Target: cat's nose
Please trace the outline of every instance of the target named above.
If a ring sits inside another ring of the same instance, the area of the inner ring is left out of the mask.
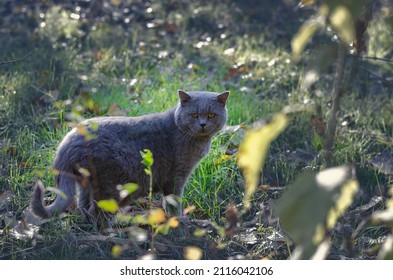
[[[200,125],[203,129],[206,125],[206,123],[200,123]]]

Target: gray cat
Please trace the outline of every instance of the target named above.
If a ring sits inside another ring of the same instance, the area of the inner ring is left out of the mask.
[[[97,136],[89,140],[76,128],[72,129],[64,138],[58,147],[53,165],[58,174],[55,179],[56,185],[67,197],[57,194],[53,204],[44,207],[44,188],[42,183],[37,183],[31,199],[31,208],[34,214],[43,218],[50,218],[56,213],[63,213],[71,203],[76,193],[76,186],[79,187],[78,206],[83,214],[95,217],[97,213],[96,202],[105,199],[115,198],[121,206],[131,200],[149,194],[149,176],[145,173],[140,151],[147,149],[153,151],[154,163],[152,167],[153,181],[153,192],[160,191],[165,195],[174,194],[182,198],[185,185],[190,175],[198,163],[209,151],[213,135],[223,128],[227,119],[227,112],[225,107],[229,92],[219,94],[211,92],[186,92],[178,90],[179,102],[175,107],[164,112],[150,114],[138,117],[100,117],[87,120],[82,123],[88,132]],[[125,200],[121,200],[117,186],[132,182],[138,184],[139,188]],[[181,202],[178,207],[179,215],[182,210]],[[98,125],[98,129],[92,128]]]

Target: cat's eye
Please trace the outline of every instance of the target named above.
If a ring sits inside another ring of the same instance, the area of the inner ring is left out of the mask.
[[[208,118],[213,118],[217,115],[214,113],[209,113],[208,116]]]
[[[198,118],[198,114],[197,113],[193,113],[190,115],[194,118]]]

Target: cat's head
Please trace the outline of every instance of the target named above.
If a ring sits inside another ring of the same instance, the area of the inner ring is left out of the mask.
[[[195,91],[187,92],[180,90],[178,91],[179,101],[175,113],[175,122],[181,131],[192,137],[202,137],[211,136],[223,128],[227,119],[227,111],[225,106],[229,93],[228,91],[221,93]]]

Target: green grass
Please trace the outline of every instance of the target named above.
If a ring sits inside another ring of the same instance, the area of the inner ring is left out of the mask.
[[[3,213],[11,211],[16,219],[20,218],[30,199],[30,187],[39,178],[48,186],[53,186],[53,177],[50,171],[57,145],[70,128],[67,123],[69,113],[76,110],[85,118],[97,115],[107,115],[111,105],[116,103],[129,117],[166,110],[177,103],[177,89],[191,90],[232,91],[228,101],[228,125],[241,125],[245,127],[278,111],[288,104],[303,103],[306,98],[321,106],[324,121],[329,111],[332,72],[322,77],[317,87],[324,93],[320,98],[304,92],[300,86],[302,76],[308,66],[292,63],[288,44],[295,26],[287,26],[283,35],[271,34],[269,24],[275,24],[282,27],[279,23],[265,19],[258,23],[258,17],[244,17],[238,1],[219,4],[219,8],[208,1],[199,1],[180,5],[184,9],[178,17],[179,10],[165,6],[162,1],[152,1],[155,18],[164,18],[176,25],[175,33],[164,34],[165,24],[147,30],[146,20],[134,21],[131,29],[105,21],[90,23],[96,27],[85,33],[86,24],[69,18],[69,11],[56,7],[45,12],[46,26],[31,36],[27,28],[29,21],[40,21],[38,15],[25,16],[13,33],[7,33],[1,40],[0,61],[19,57],[31,50],[25,44],[34,46],[33,56],[18,63],[0,68],[0,187],[0,191],[11,190],[13,194],[12,200],[0,212],[0,244],[0,258],[88,258],[98,251],[99,244],[91,242],[92,250],[78,251],[77,238],[95,231],[80,229],[80,219],[72,215],[45,225],[39,230],[42,237],[35,252],[30,240],[16,240],[5,230]],[[392,182],[391,178],[376,171],[370,166],[370,160],[379,153],[392,150],[393,126],[391,89],[361,73],[367,88],[375,90],[364,95],[359,87],[355,87],[344,97],[335,151],[335,164],[340,165],[350,160],[356,163],[361,188],[368,193],[381,195]],[[221,134],[214,139],[211,152],[199,165],[190,179],[185,192],[185,204],[197,206],[192,217],[210,219],[222,227],[227,204],[232,203],[241,207],[244,183],[236,163],[236,156],[226,156],[227,147],[236,150],[240,141],[231,139],[237,135]],[[314,129],[309,118],[316,113],[311,106],[311,111],[294,115],[288,128],[272,145],[261,178],[261,184],[275,187],[288,185],[304,170],[318,170],[321,165],[322,150],[313,148]],[[368,43],[371,54],[384,55],[391,48],[389,31],[383,23],[376,20],[370,29],[370,35],[380,34]],[[388,75],[393,69],[387,64],[371,61],[364,66],[378,69]],[[110,246],[106,242],[97,258],[110,258]],[[272,198],[263,194],[256,197],[256,207]],[[293,153],[300,150],[315,158],[302,160]],[[88,102],[95,104],[97,110],[88,110]],[[370,196],[365,196],[357,204],[366,203]],[[382,233],[376,229],[369,231],[376,236]],[[298,24],[296,17],[287,20]],[[268,4],[267,11],[276,11]],[[57,250],[44,250],[46,246]],[[68,236],[70,230],[76,237]],[[198,7],[202,8],[200,12],[194,12]],[[224,28],[216,27],[219,22]],[[65,234],[64,241],[59,237]]]

